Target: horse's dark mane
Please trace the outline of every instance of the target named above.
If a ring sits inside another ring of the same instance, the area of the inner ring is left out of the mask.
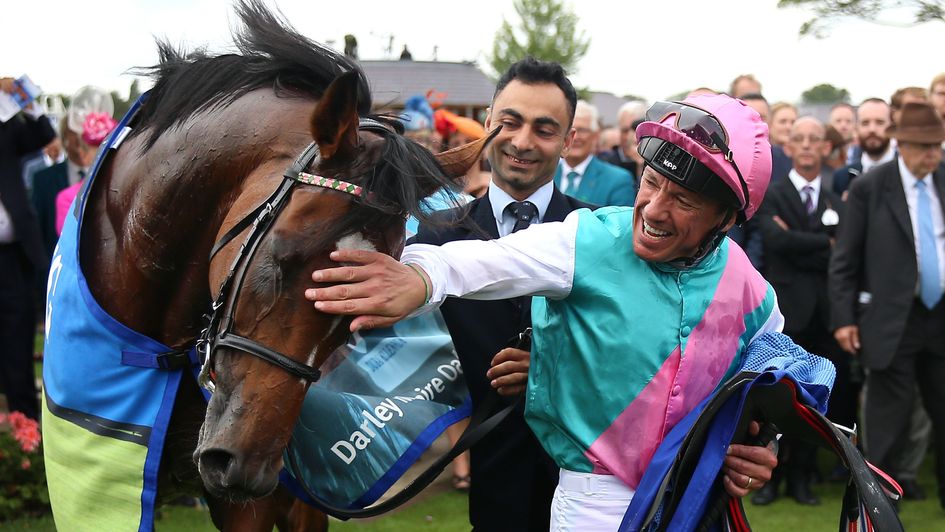
[[[392,223],[402,223],[405,214],[412,216],[422,223],[440,224],[430,217],[435,210],[442,209],[444,205],[434,205],[423,195],[431,190],[440,190],[446,203],[455,205],[457,200],[455,194],[456,184],[446,177],[435,157],[429,150],[398,133],[383,134],[386,140],[380,161],[371,174],[363,176],[358,182],[367,193],[365,201],[361,202],[339,224],[320,234],[316,247],[337,241],[340,237],[359,231],[367,227],[384,227]],[[400,123],[385,116],[372,116],[378,120],[385,121],[400,127]]]
[[[320,98],[330,82],[342,73],[353,70],[359,73],[359,114],[366,115],[371,109],[370,91],[364,74],[356,64],[344,56],[301,35],[286,22],[270,12],[260,0],[240,0],[234,7],[244,27],[233,35],[239,54],[210,55],[203,49],[188,53],[158,39],[159,64],[136,70],[156,80],[146,103],[139,112],[134,134],[148,133],[145,149],[152,147],[161,134],[198,112],[226,105],[250,91],[271,86],[277,94],[294,94]]]
[[[404,216],[409,214],[423,223],[438,227],[447,225],[444,221],[433,218],[433,212],[444,207],[441,203],[434,205],[424,195],[430,190],[441,190],[440,200],[454,207],[458,202],[455,190],[458,186],[447,178],[435,157],[429,150],[405,137],[399,132],[400,122],[387,116],[372,115],[371,118],[387,123],[396,129],[392,132],[382,133],[386,142],[379,162],[370,173],[353,180],[362,186],[367,193],[366,199],[353,201],[353,208],[344,216],[330,223],[320,219],[309,220],[309,226],[301,227],[295,235],[300,241],[297,246],[312,253],[321,253],[332,248],[342,237],[359,232],[383,230],[404,223]],[[279,264],[270,258],[252,273],[248,280],[248,286],[269,305],[274,303],[286,275],[292,275],[281,269]],[[325,193],[338,194],[342,192],[326,191]]]

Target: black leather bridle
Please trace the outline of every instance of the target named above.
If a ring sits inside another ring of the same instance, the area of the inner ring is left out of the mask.
[[[223,235],[211,250],[210,261],[224,247],[247,228],[251,228],[235,257],[208,314],[208,324],[197,341],[197,352],[202,364],[199,381],[202,386],[212,392],[214,388],[212,372],[213,356],[219,347],[228,347],[252,355],[278,367],[292,375],[313,383],[320,378],[320,371],[316,368],[300,363],[281,353],[252,339],[234,333],[236,303],[252,258],[261,242],[288,203],[292,190],[297,186],[305,184],[340,191],[365,200],[365,191],[359,186],[336,179],[309,174],[304,171],[319,157],[319,146],[313,141],[285,171],[283,180],[270,197],[248,214]],[[371,131],[384,135],[395,133],[392,127],[370,118],[360,118],[359,131]]]

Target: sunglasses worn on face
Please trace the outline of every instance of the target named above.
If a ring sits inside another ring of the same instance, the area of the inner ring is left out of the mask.
[[[749,194],[747,184],[734,160],[733,154],[727,144],[728,136],[724,127],[717,117],[702,109],[682,102],[671,102],[661,101],[653,104],[647,111],[645,120],[660,123],[671,115],[675,115],[673,127],[711,152],[722,153],[727,161],[731,164],[740,182],[744,198],[741,208],[743,211],[749,204]]]

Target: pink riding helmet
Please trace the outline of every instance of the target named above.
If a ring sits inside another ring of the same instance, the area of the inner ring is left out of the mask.
[[[680,148],[699,163],[686,166],[690,171],[702,165],[726,186],[726,196],[730,190],[741,213],[740,222],[750,219],[762,202],[771,177],[772,161],[767,125],[757,112],[740,100],[724,95],[700,95],[686,98],[681,104],[701,110],[717,120],[724,130],[723,139],[732,153],[732,162],[727,159],[724,150],[710,149],[703,144],[713,144],[704,134],[697,134],[682,131],[678,126],[681,112],[672,110],[673,105],[679,108],[679,102],[659,102],[651,107],[647,114],[647,120],[639,125],[636,132],[639,143],[638,150],[652,168],[681,185],[699,192],[711,192],[711,188],[720,188],[717,182],[707,182],[702,189],[691,186],[679,172],[672,172],[691,157],[669,160],[664,157],[666,150],[646,150],[646,137],[654,137]],[[745,183],[744,187],[732,163],[738,166]],[[749,194],[745,202],[745,188]]]

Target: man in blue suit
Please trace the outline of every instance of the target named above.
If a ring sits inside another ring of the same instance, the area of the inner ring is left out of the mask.
[[[593,155],[600,134],[597,109],[586,101],[578,100],[573,121],[574,138],[569,149],[564,152],[554,177],[554,182],[560,191],[581,201],[601,206],[632,206],[635,200],[636,192],[633,175],[625,169],[605,162]]]
[[[44,246],[47,256],[51,258],[59,237],[56,227],[56,198],[60,191],[80,181],[86,177],[96,154],[96,147],[89,145],[82,140],[81,135],[70,129],[68,116],[63,116],[60,122],[60,133],[67,156],[65,161],[51,166],[36,173],[32,193],[32,203],[36,213]]]

